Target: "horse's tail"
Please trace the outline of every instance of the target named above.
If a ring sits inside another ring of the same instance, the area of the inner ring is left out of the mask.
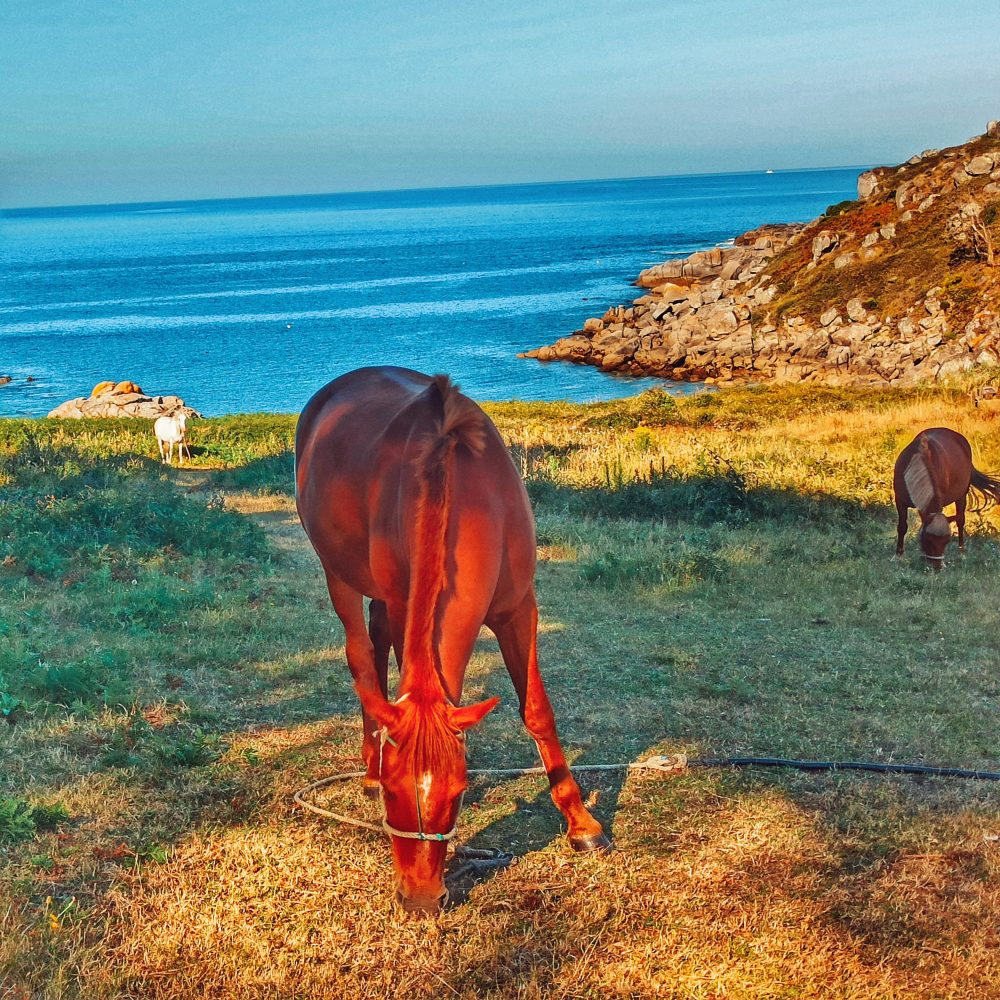
[[[976,509],[983,510],[993,504],[1000,504],[1000,478],[982,472],[973,467],[972,471],[970,491],[975,491],[981,498],[981,502]]]
[[[436,614],[439,599],[447,584],[447,537],[453,480],[454,452],[461,445],[474,455],[482,454],[486,440],[483,414],[472,401],[461,394],[446,375],[437,375],[423,395],[435,412],[435,430],[421,445],[414,463],[417,481],[422,485],[416,511],[411,558],[407,616],[404,634],[404,653],[407,663],[406,690],[415,695],[437,696],[441,690],[441,681],[435,651]]]

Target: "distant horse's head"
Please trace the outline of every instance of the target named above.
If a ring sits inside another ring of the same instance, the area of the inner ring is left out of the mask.
[[[927,565],[936,571],[940,570],[943,566],[945,550],[952,538],[951,523],[943,513],[933,513],[924,518],[919,537],[919,543]]]
[[[499,702],[498,698],[458,708],[441,698],[426,700],[404,694],[394,704],[389,702],[378,692],[365,691],[361,696],[366,712],[380,725],[380,778],[385,830],[391,835],[398,901],[407,913],[435,914],[448,899],[443,879],[448,842],[454,836],[467,778],[465,751],[465,731],[478,723]]]

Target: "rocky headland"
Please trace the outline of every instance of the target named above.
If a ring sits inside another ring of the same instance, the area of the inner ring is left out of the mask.
[[[89,397],[81,397],[66,401],[48,413],[48,417],[78,419],[94,417],[135,417],[153,419],[183,411],[186,416],[196,418],[202,416],[199,412],[185,404],[182,399],[174,395],[147,395],[136,383],[129,381],[104,381],[95,386]]]
[[[1000,364],[1000,122],[990,121],[985,134],[953,148],[926,150],[900,166],[876,168],[859,176],[857,200],[836,204],[810,223],[766,225],[737,237],[731,246],[720,246],[648,268],[634,282],[647,291],[630,304],[614,307],[565,338],[518,356],[590,364],[609,372],[721,383],[735,380],[902,385],[940,378],[975,366]]]

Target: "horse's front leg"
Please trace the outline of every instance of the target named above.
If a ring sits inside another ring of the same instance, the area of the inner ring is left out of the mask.
[[[536,743],[549,780],[552,799],[567,820],[570,843],[576,851],[604,850],[611,845],[601,825],[584,806],[578,785],[571,773],[558,737],[554,715],[542,679],[537,660],[537,607],[533,594],[529,594],[516,613],[503,622],[487,623],[497,636],[503,657],[519,699],[521,716],[528,731]]]
[[[354,590],[333,574],[326,572],[328,588],[333,606],[344,627],[346,659],[356,686],[372,689],[380,689],[379,674],[376,663],[375,646],[366,627],[362,594]],[[377,795],[379,786],[379,746],[376,734],[378,723],[367,715],[362,704],[363,733],[362,754],[366,769],[364,783],[366,794]]]
[[[373,648],[374,666],[379,686],[384,697],[388,698],[388,666],[391,637],[388,616],[385,603],[374,599],[370,603],[368,632]],[[370,769],[365,779],[364,792],[369,798],[379,798],[379,783],[377,779],[373,782]]]
[[[902,556],[904,549],[904,539],[908,525],[908,506],[902,505],[897,501],[896,505],[898,518],[897,521],[897,532],[896,557]]]

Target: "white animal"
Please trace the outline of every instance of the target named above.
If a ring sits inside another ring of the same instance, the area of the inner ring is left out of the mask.
[[[179,464],[183,464],[184,451],[186,450],[189,460],[192,455],[186,441],[186,417],[183,411],[178,411],[171,415],[159,417],[154,424],[154,433],[157,439],[161,460],[171,465],[174,444],[178,445],[178,454]]]

